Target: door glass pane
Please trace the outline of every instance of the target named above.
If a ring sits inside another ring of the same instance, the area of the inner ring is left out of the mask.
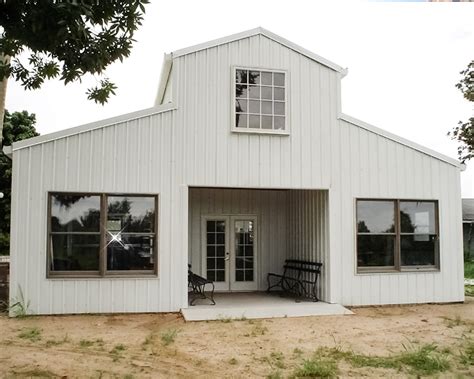
[[[226,233],[225,221],[217,220],[206,220],[206,244],[207,260],[206,277],[210,280],[218,282],[225,282],[225,231]]]
[[[255,238],[254,222],[250,220],[239,220],[234,223],[235,243],[235,265],[236,267],[235,278],[237,282],[253,281],[254,275],[253,261],[254,259],[254,236]]]

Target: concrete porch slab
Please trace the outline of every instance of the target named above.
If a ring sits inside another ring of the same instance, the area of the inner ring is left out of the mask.
[[[258,292],[252,293],[219,293],[215,294],[216,305],[209,305],[209,301],[205,300],[197,300],[194,306],[190,306],[181,310],[186,321],[200,321],[226,319],[230,318],[235,319],[245,318],[250,319],[267,318],[290,317],[320,316],[327,315],[349,315],[354,313],[340,304],[331,304],[323,302],[316,302],[304,301],[297,303],[294,299],[281,297],[277,294],[270,294]]]

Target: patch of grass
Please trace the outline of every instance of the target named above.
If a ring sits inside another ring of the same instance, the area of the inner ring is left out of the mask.
[[[325,378],[336,377],[338,370],[337,365],[335,361],[327,358],[319,357],[316,356],[312,359],[308,360],[304,360],[302,365],[293,372],[293,377],[300,378]]]
[[[410,371],[415,375],[431,375],[445,371],[450,368],[449,362],[444,354],[437,352],[437,346],[434,344],[427,344],[414,349],[404,348],[407,350],[394,358],[402,364],[410,367]]]
[[[426,344],[419,347],[408,347],[404,346],[405,351],[391,356],[374,356],[355,353],[351,351],[344,351],[339,348],[322,348],[317,351],[317,355],[330,359],[334,361],[344,360],[349,363],[354,367],[365,367],[382,368],[400,370],[405,369],[411,374],[416,376],[421,375],[431,375],[443,372],[451,368],[446,353],[439,352],[435,344]]]
[[[464,277],[470,279],[474,279],[474,260],[466,260],[464,263]]]
[[[151,345],[154,341],[155,337],[154,333],[150,333],[145,339],[143,343],[142,344],[142,348],[145,349],[146,349],[146,346]]]
[[[457,314],[454,318],[444,317],[443,317],[445,321],[448,328],[452,328],[456,326],[465,326],[470,327],[474,326],[474,324],[473,322],[468,320],[464,320],[458,315]]]
[[[233,357],[233,359],[232,357],[229,361],[229,364],[234,365],[235,365],[239,362],[238,361],[237,359]]]
[[[463,352],[462,350],[460,357],[460,361],[463,365],[470,366],[474,365],[474,340],[470,339],[472,340],[469,340],[467,345],[464,350]]]
[[[119,353],[124,351],[125,349],[126,351],[126,346],[122,344],[118,344],[116,345],[115,345],[113,349],[112,348],[111,353]]]
[[[12,303],[9,307],[10,312],[12,313],[13,317],[19,317],[17,318],[27,317],[30,312],[29,308],[30,306],[30,301],[26,299],[23,293],[21,286],[18,286],[18,295],[12,299]]]
[[[68,335],[66,334],[63,338],[63,339],[56,340],[52,339],[46,341],[46,347],[56,346],[61,345],[65,343],[70,342]]]
[[[270,373],[270,374],[265,377],[268,379],[283,379],[283,376],[281,372],[277,370],[278,371],[274,371]]]
[[[474,298],[474,285],[465,285],[465,295],[468,296],[473,296]]]
[[[94,341],[82,339],[79,343],[80,347],[85,348],[89,347],[94,345]]]
[[[18,337],[23,339],[27,339],[33,342],[35,342],[41,340],[41,330],[38,328],[35,327],[31,328],[27,328],[22,330],[18,335]]]
[[[166,331],[164,331],[161,335],[161,339],[163,346],[167,346],[174,342],[178,334],[178,330],[174,329],[170,329]]]
[[[48,370],[37,368],[27,370],[23,371],[13,371],[12,373],[12,377],[15,378],[56,378],[57,376],[56,374]]]
[[[219,316],[218,319],[218,321],[225,323],[230,323],[234,320],[233,319],[229,317]]]
[[[256,324],[252,329],[251,333],[250,333],[252,337],[255,337],[263,335],[268,331],[268,328],[260,324]]]
[[[95,345],[99,346],[103,346],[104,344],[104,342],[102,338],[94,340],[88,340],[84,339],[80,340],[79,345],[83,348],[87,348]]]
[[[293,354],[297,356],[301,356],[303,354],[303,350],[302,350],[298,348],[294,348],[293,353]]]
[[[270,354],[270,358],[272,361],[274,366],[281,369],[285,368],[284,359],[284,357],[283,353],[279,352],[273,352]]]
[[[463,322],[460,316],[456,314],[455,318],[444,317],[444,319],[448,328],[453,328],[454,326],[458,326],[463,324]]]

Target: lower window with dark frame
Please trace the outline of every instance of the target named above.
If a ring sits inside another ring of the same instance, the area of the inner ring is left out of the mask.
[[[49,195],[48,224],[48,277],[58,277],[62,276],[73,277],[101,277],[123,275],[157,274],[157,225],[158,195],[87,193],[61,193],[53,192]]]
[[[357,233],[357,272],[374,272],[424,270],[439,270],[439,239],[438,216],[438,201],[421,200],[357,199],[356,203]]]

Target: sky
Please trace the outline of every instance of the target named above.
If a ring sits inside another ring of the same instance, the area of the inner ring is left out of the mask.
[[[348,74],[342,81],[342,112],[454,158],[457,158],[457,144],[445,134],[461,120],[466,120],[474,114],[473,103],[469,103],[455,86],[461,77],[459,73],[474,57],[474,3],[444,3],[341,0],[258,0],[240,0],[236,3],[219,0],[153,0],[147,7],[144,23],[136,35],[136,42],[130,56],[124,62],[111,65],[105,75],[118,85],[117,95],[104,106],[98,105],[86,99],[85,91],[97,82],[97,78],[85,77],[81,83],[64,86],[60,81],[48,81],[40,90],[26,91],[16,82],[10,81],[5,105],[10,112],[25,110],[36,114],[38,132],[44,134],[153,106],[164,53],[261,26],[295,43],[348,69]],[[474,160],[461,175],[463,197],[474,197]]]

